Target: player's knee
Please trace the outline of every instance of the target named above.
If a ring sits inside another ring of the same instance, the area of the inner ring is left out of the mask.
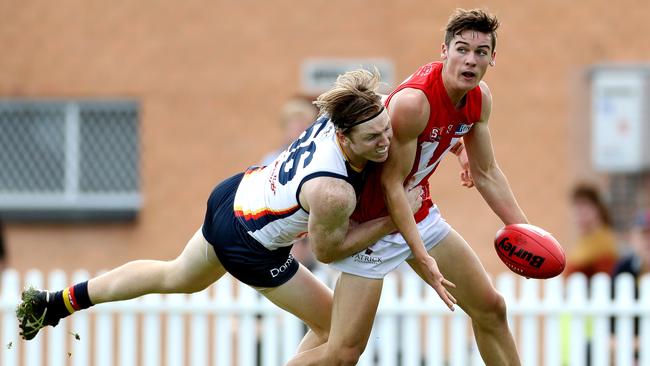
[[[505,300],[502,295],[495,291],[489,300],[482,303],[480,309],[473,311],[471,315],[473,322],[478,323],[479,326],[486,327],[494,327],[507,322],[507,309]]]
[[[330,349],[330,356],[333,365],[342,366],[353,366],[357,364],[361,355],[363,352],[363,347],[349,346],[345,347],[341,347],[334,349]]]

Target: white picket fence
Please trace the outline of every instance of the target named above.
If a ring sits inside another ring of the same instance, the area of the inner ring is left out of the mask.
[[[100,305],[74,315],[28,342],[19,339],[15,310],[21,289],[27,284],[54,289],[87,279],[88,272],[78,271],[69,278],[61,270],[50,273],[45,283],[43,273],[31,271],[21,278],[14,270],[8,270],[3,275],[0,311],[2,348],[1,365],[45,365],[106,366],[157,365],[280,366],[292,356],[304,332],[303,323],[278,308],[246,286],[237,286],[229,276],[205,291],[191,295],[149,295],[136,300]],[[580,275],[544,281],[528,280],[507,273],[496,278],[496,284],[508,303],[509,317],[524,366],[586,365],[589,337],[592,365],[650,366],[650,276],[640,280],[640,299],[634,299],[634,278],[622,275],[615,280],[616,298],[610,299],[610,277],[601,274],[592,279],[590,298],[585,277]],[[459,308],[452,314],[418,277],[404,274],[401,278],[393,274],[387,278],[376,322],[367,348],[359,365],[450,366],[482,365],[466,316]],[[641,317],[637,364],[634,360],[634,332],[633,319],[636,315]],[[568,356],[562,356],[562,322],[570,326],[566,333]],[[616,318],[615,338],[610,337],[610,319]],[[592,331],[585,331],[588,322]]]

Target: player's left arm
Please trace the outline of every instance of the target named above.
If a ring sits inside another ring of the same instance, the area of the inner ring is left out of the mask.
[[[413,254],[415,266],[419,269],[424,279],[437,293],[449,308],[453,310],[456,301],[447,288],[456,287],[453,283],[445,279],[441,273],[434,258],[430,256],[421,237],[409,206],[408,200],[404,188],[404,182],[412,167],[415,159],[419,134],[423,131],[427,124],[429,111],[429,103],[422,91],[408,88],[397,92],[391,102],[389,109],[393,131],[393,138],[390,145],[388,159],[384,164],[381,178],[381,183],[387,208],[394,222]]]
[[[486,83],[481,82],[482,102],[482,108],[480,121],[474,124],[469,133],[463,137],[466,148],[473,182],[485,201],[500,219],[506,224],[527,223],[527,218],[515,199],[506,177],[497,164],[492,146],[488,123],[491,111],[492,97]]]

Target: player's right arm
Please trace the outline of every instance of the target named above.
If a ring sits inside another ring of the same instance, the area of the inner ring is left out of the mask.
[[[488,123],[491,111],[492,97],[486,82],[481,82],[480,86],[483,98],[481,120],[474,124],[468,134],[464,136],[472,178],[479,192],[495,214],[500,217],[504,224],[528,223],[527,218],[517,202],[506,177],[497,164],[492,146]]]
[[[317,259],[325,264],[348,257],[366,248],[396,229],[390,217],[383,217],[368,221],[354,227],[350,228],[349,221],[356,205],[356,195],[352,186],[347,182],[341,179],[328,177],[319,177],[307,181],[303,186],[301,192],[301,203],[310,212],[308,226],[310,243]]]

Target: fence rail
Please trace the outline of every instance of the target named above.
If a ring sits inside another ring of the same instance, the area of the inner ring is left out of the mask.
[[[59,270],[46,274],[33,270],[21,277],[16,271],[7,270],[3,275],[0,305],[1,339],[4,345],[0,359],[5,366],[26,365],[124,366],[155,365],[280,366],[292,356],[304,332],[304,325],[291,315],[282,311],[247,286],[238,286],[231,277],[226,277],[204,291],[190,295],[150,295],[135,300],[99,305],[64,320],[55,328],[49,328],[29,343],[19,339],[15,310],[21,289],[27,285],[56,289],[90,278],[86,271],[78,271],[69,277]],[[635,299],[635,279],[624,274],[613,281],[603,273],[596,276],[589,282],[581,275],[544,281],[527,280],[507,273],[496,278],[496,285],[507,301],[510,321],[524,366],[586,365],[588,357],[595,366],[618,365],[650,365],[650,275],[638,281],[639,296]],[[468,317],[459,309],[450,313],[433,291],[413,274],[387,276],[375,326],[359,365],[402,366],[463,366],[483,364],[472,336]],[[635,337],[635,317],[639,317],[639,335]],[[610,323],[615,323],[616,333],[611,335]],[[323,277],[328,285],[334,282]]]

